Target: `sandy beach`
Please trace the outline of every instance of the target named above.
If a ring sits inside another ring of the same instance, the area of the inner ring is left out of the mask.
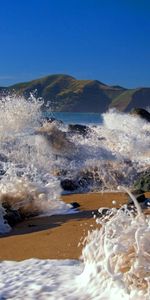
[[[97,215],[97,210],[101,207],[114,207],[114,199],[116,202],[116,208],[127,202],[128,198],[128,195],[124,193],[118,193],[112,192],[110,193],[102,193],[80,194],[68,195],[62,196],[63,201],[67,203],[78,202],[80,206],[77,213],[65,215],[57,215],[46,217],[41,217],[29,219],[16,225],[10,233],[0,238],[0,260],[14,260],[18,261],[31,258],[50,259],[77,259],[80,257],[83,245],[84,238],[86,237],[88,230],[92,230],[97,226],[93,217],[93,213]],[[150,193],[145,196],[150,196]]]

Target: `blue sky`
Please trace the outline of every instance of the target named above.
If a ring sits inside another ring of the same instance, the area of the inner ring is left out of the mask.
[[[22,81],[26,81],[47,75],[57,73],[69,74],[80,79],[97,79],[108,84],[118,84],[127,87],[150,86],[150,0],[0,0],[0,87]]]

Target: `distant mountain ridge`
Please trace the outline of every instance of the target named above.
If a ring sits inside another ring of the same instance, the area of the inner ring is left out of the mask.
[[[0,93],[4,92],[5,93],[14,91],[17,95],[24,95],[27,99],[30,94],[36,91],[36,96],[44,99],[43,109],[47,109],[49,106],[53,111],[72,112],[95,112],[102,113],[109,109],[114,107],[121,111],[130,111],[134,107],[138,107],[145,108],[150,105],[150,88],[126,89],[117,85],[115,86],[110,86],[103,83],[97,80],[78,80],[72,76],[61,74],[57,74],[55,75],[51,75],[27,82],[20,83],[7,87],[0,87]]]

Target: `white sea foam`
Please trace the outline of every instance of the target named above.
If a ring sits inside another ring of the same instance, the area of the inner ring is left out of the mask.
[[[128,158],[136,161],[148,159],[148,160],[150,164],[150,156],[146,154],[148,154],[150,142],[150,124],[146,121],[145,120],[133,115],[123,113],[119,113],[115,111],[111,111],[108,113],[103,114],[104,122],[104,126],[108,131],[110,142],[111,143],[114,143],[114,148],[113,148],[117,156],[117,152],[125,157],[129,157]],[[111,144],[110,145],[111,148]]]
[[[0,111],[1,122],[0,127],[0,137],[1,141],[6,140],[13,138],[18,134],[20,138],[20,134],[22,133],[22,135],[27,132],[34,129],[35,127],[39,125],[39,122],[41,118],[41,113],[40,108],[42,103],[36,99],[31,95],[31,99],[30,97],[28,101],[25,101],[24,97],[13,94],[14,95],[9,95],[1,98],[0,101],[0,106],[1,110]]]

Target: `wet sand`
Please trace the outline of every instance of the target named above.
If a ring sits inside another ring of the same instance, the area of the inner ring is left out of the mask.
[[[92,230],[97,227],[93,214],[98,214],[97,210],[101,207],[118,207],[127,202],[128,198],[128,195],[124,193],[112,193],[102,193],[80,194],[62,196],[63,201],[67,203],[78,202],[80,206],[77,213],[65,215],[58,215],[47,217],[41,217],[29,219],[22,222],[15,226],[9,235],[1,236],[0,239],[0,260],[15,260],[17,261],[31,258],[50,259],[78,259],[81,255],[84,238],[86,237],[88,230]],[[116,206],[111,202],[114,200],[116,201]],[[150,193],[146,195],[150,198]]]

